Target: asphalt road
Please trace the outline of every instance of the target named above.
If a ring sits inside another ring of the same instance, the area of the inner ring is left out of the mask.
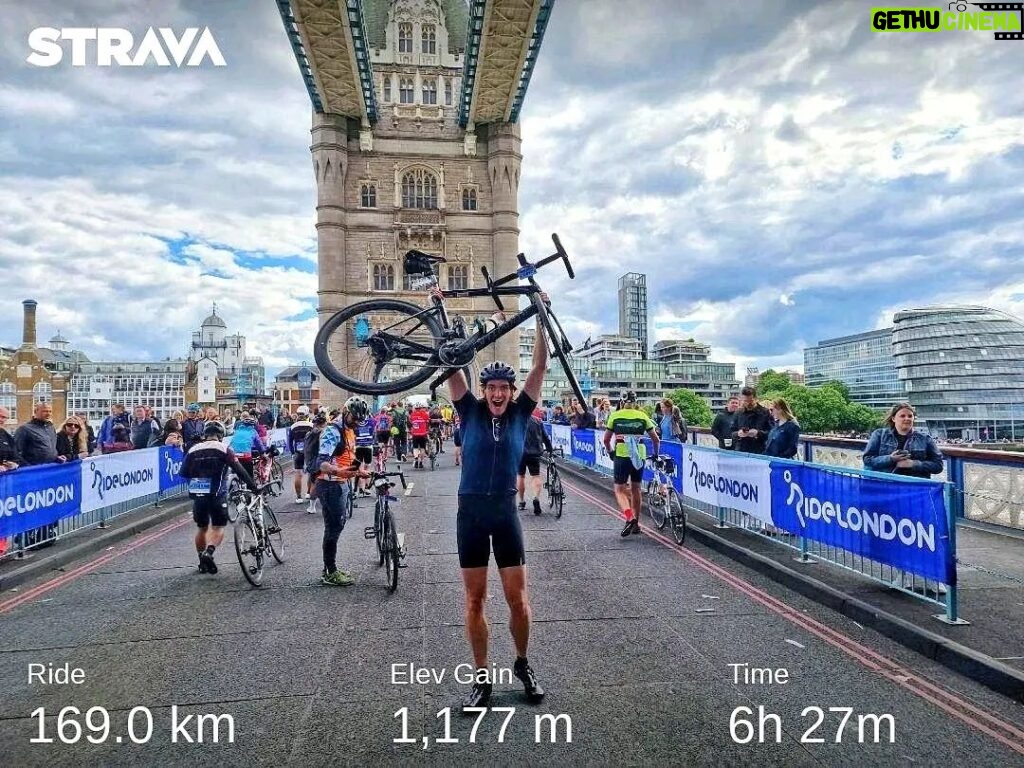
[[[358,578],[348,589],[319,585],[322,521],[292,503],[290,493],[275,502],[286,533],[286,563],[268,566],[263,589],[250,588],[239,570],[229,537],[218,552],[219,575],[197,574],[190,519],[182,519],[67,568],[65,576],[34,582],[0,596],[0,763],[13,766],[191,766],[560,765],[1011,766],[1024,765],[1023,708],[689,542],[682,551],[649,535],[622,539],[606,495],[572,483],[563,519],[521,513],[528,549],[534,628],[530,659],[549,695],[540,707],[527,705],[517,682],[497,685],[491,711],[478,723],[452,712],[448,744],[444,711],[465,689],[454,678],[469,659],[454,534],[457,473],[446,454],[438,472],[408,470],[414,488],[398,507],[410,552],[397,594],[388,595],[372,542],[362,538],[373,508],[364,500],[342,536],[339,563]],[[492,665],[510,669],[514,658],[500,583],[494,575],[488,605],[492,634]],[[28,682],[30,669],[81,669],[81,683]],[[735,679],[738,668],[785,671],[785,683]],[[431,678],[423,684],[401,684],[393,675],[412,666]],[[552,719],[558,716],[555,743],[550,742]]]

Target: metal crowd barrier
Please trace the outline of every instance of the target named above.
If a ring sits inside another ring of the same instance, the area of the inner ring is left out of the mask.
[[[101,529],[106,528],[109,522],[129,513],[148,507],[158,507],[167,501],[185,496],[187,489],[186,482],[168,487],[161,491],[143,495],[63,518],[54,523],[13,535],[4,540],[0,540],[0,544],[5,545],[5,551],[0,554],[0,561],[25,558],[30,551],[47,546],[58,540],[75,534],[80,531],[96,528]],[[100,457],[94,456],[83,460],[87,461]]]
[[[738,510],[711,505],[681,494],[687,508],[711,518],[719,528],[737,528],[775,544],[794,550],[798,555],[793,558],[796,563],[808,564],[823,561],[852,572],[919,600],[942,607],[945,612],[934,617],[948,624],[970,624],[959,616],[957,587],[924,577],[888,564],[872,560],[860,554],[784,531]],[[955,491],[953,484],[945,480],[944,491],[944,506],[952,553],[956,557],[956,506],[953,502]],[[893,476],[845,466],[836,466],[808,461],[795,463],[815,464],[816,468],[842,475],[853,475],[884,478],[891,481]],[[692,443],[717,450],[717,440],[709,434],[692,432]],[[609,468],[568,456],[571,461],[607,475],[611,474]]]

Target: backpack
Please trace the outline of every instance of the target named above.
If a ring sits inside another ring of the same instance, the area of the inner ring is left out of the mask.
[[[317,469],[314,465],[319,452],[320,439],[322,431],[313,430],[308,433],[305,439],[304,448],[304,465],[307,472],[317,471]]]
[[[408,426],[408,414],[404,411],[399,411],[394,414],[392,423],[394,427],[396,427],[401,431],[405,431]]]

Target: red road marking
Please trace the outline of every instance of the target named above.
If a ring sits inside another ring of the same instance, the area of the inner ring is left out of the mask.
[[[692,551],[680,548],[671,540],[646,526],[645,534],[667,547],[677,554],[720,579],[778,615],[799,626],[889,680],[933,704],[970,726],[988,735],[1018,753],[1024,755],[1024,731],[1014,725],[996,717],[954,694],[920,677],[891,659],[824,625]],[[564,485],[578,495],[619,519],[625,519],[620,512],[603,501],[573,484],[562,481]]]
[[[21,605],[96,569],[116,558],[128,553],[155,540],[164,535],[185,525],[192,518],[185,518],[164,527],[154,532],[135,539],[119,551],[108,552],[85,564],[42,583],[13,598],[0,602],[0,614],[6,613]]]

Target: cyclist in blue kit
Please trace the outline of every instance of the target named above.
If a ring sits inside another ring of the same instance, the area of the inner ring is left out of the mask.
[[[518,469],[523,455],[527,424],[540,396],[548,358],[544,332],[538,318],[533,360],[521,393],[516,396],[516,375],[513,368],[497,360],[480,371],[481,399],[473,395],[461,369],[448,380],[449,392],[460,419],[463,467],[458,494],[457,543],[466,600],[466,629],[478,674],[472,688],[463,702],[464,707],[484,707],[491,696],[493,681],[487,680],[489,629],[484,611],[491,547],[510,612],[510,628],[517,655],[513,671],[522,683],[529,703],[539,703],[545,695],[527,658],[531,616],[527,587],[523,536],[516,508],[516,485]],[[435,288],[431,294],[443,301],[444,295]],[[549,297],[540,294],[546,305]]]

